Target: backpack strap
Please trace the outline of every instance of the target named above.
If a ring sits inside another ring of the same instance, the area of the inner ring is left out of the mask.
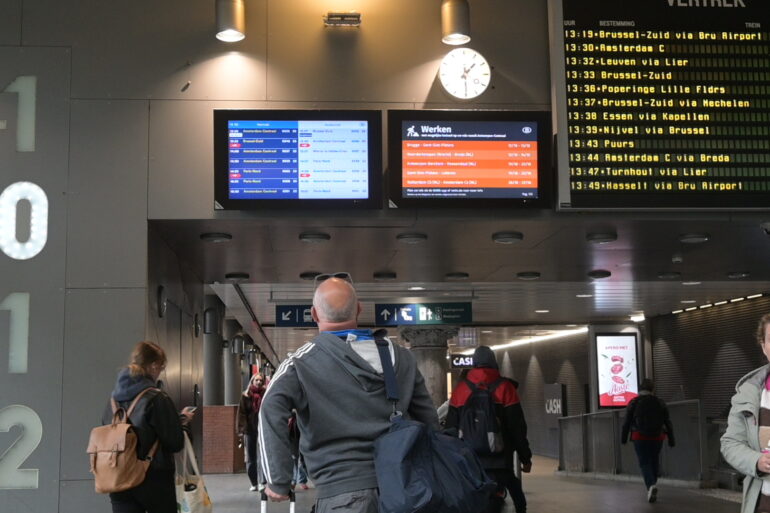
[[[130,423],[129,419],[141,398],[147,393],[151,391],[160,392],[160,389],[154,387],[150,387],[141,391],[132,401],[127,410],[119,406],[113,397],[111,397],[111,405],[113,412],[113,424],[116,424],[121,412],[123,415],[122,422]],[[159,439],[156,438],[156,440],[151,447],[144,459],[147,461],[151,461],[159,448]]]
[[[402,415],[397,409],[397,404],[399,397],[399,392],[398,385],[392,363],[389,348],[389,344],[384,335],[384,330],[379,330],[374,333],[375,337],[375,343],[377,347],[380,359],[382,365],[387,399],[391,401],[393,405],[393,410],[391,418]]]

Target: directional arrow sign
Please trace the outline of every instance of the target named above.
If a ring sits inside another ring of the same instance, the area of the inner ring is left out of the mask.
[[[418,325],[467,324],[472,322],[472,302],[462,303],[429,303],[407,304],[375,304],[375,321],[377,326]]]
[[[303,305],[276,305],[275,314],[275,325],[278,327],[316,327],[316,324],[313,320],[311,314],[311,305],[307,304]]]

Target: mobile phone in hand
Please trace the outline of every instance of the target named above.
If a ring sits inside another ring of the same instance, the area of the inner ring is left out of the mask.
[[[188,406],[183,409],[190,413],[195,413],[195,412],[197,409],[197,407],[195,406]]]

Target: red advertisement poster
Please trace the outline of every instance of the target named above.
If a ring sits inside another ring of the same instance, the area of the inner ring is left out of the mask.
[[[600,407],[611,407],[626,406],[630,400],[638,395],[637,355],[636,344],[636,335],[630,335],[618,334],[616,335],[596,335],[599,404]]]

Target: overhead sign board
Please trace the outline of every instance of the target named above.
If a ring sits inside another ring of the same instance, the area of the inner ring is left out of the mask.
[[[378,326],[423,325],[466,324],[472,322],[472,303],[468,302],[461,303],[425,303],[403,304],[375,304],[375,323]]]
[[[280,327],[306,327],[313,328],[317,326],[313,320],[311,314],[311,305],[307,304],[301,305],[276,305],[275,314],[275,326]]]
[[[473,355],[455,354],[451,354],[450,357],[451,369],[456,369],[473,368]]]

